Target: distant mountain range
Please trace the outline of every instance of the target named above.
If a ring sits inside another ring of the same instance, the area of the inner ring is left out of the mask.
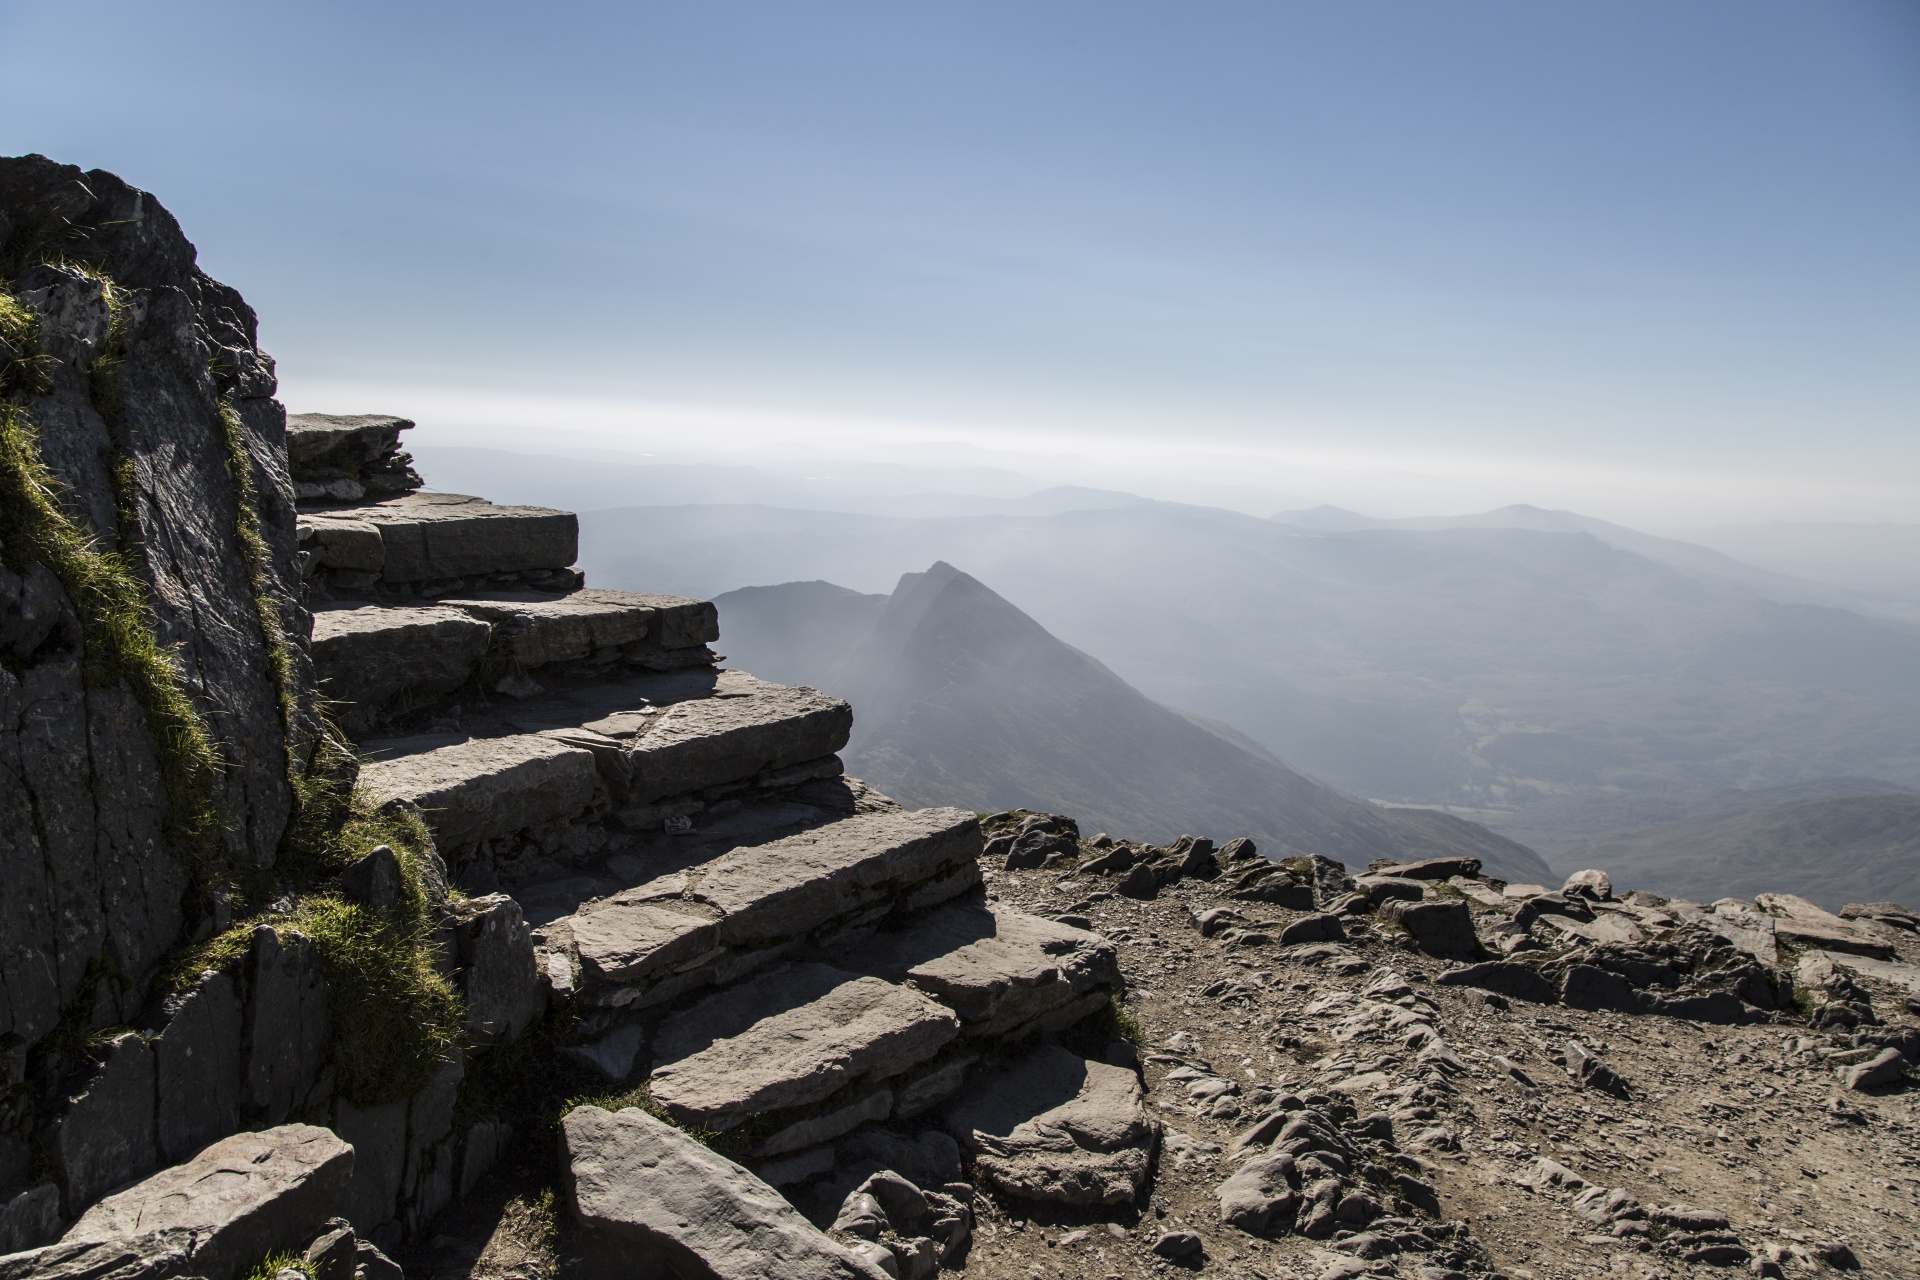
[[[926,572],[904,575],[891,596],[862,594],[819,581],[746,589],[718,596],[723,648],[733,661],[767,678],[813,685],[852,700],[856,726],[846,756],[851,769],[907,804],[948,803],[989,811],[1023,807],[1074,815],[1086,829],[1163,842],[1177,835],[1251,836],[1270,857],[1319,852],[1360,868],[1375,858],[1462,854],[1481,858],[1489,874],[1533,882],[1551,875],[1533,851],[1467,821],[1427,810],[1383,809],[1354,799],[1305,777],[1236,731],[1151,701],[1087,654],[1068,646],[978,580],[942,562]]]

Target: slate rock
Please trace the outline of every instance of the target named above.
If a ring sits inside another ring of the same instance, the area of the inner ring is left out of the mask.
[[[77,1214],[110,1190],[151,1172],[156,1164],[154,1055],[147,1041],[136,1032],[125,1032],[108,1041],[100,1067],[88,1082],[85,1093],[75,1099],[57,1123],[53,1147],[55,1171],[63,1186],[65,1207],[69,1214]]]
[[[398,905],[403,889],[401,869],[397,856],[389,845],[382,844],[377,846],[345,869],[339,877],[340,894],[346,899],[382,914],[391,913]]]
[[[328,1220],[321,1232],[302,1252],[302,1259],[310,1269],[307,1273],[312,1280],[353,1280],[358,1260],[358,1241],[352,1226],[342,1218]]]
[[[1905,1074],[1905,1058],[1899,1049],[1888,1047],[1868,1061],[1840,1069],[1840,1078],[1843,1086],[1851,1090],[1867,1090],[1901,1083]]]
[[[819,1231],[771,1187],[687,1135],[634,1108],[611,1113],[595,1106],[580,1106],[560,1121],[563,1170],[573,1213],[581,1228],[586,1276],[646,1274],[665,1268],[685,1280],[876,1280],[890,1274]]]
[[[1567,1070],[1586,1086],[1624,1098],[1628,1092],[1627,1084],[1604,1060],[1577,1041],[1569,1040],[1562,1050]]]
[[[1144,1189],[1160,1124],[1145,1111],[1139,1079],[1134,1072],[1091,1061],[1056,1046],[1041,1047],[1010,1063],[973,1075],[967,1093],[947,1110],[946,1127],[974,1157],[975,1170],[1001,1192],[1018,1199],[1081,1206],[1132,1204]]]
[[[193,989],[169,1003],[167,1023],[153,1041],[157,1090],[157,1131],[160,1159],[170,1164],[183,1161],[210,1142],[239,1129],[242,1010],[231,977],[212,971],[203,974]]]
[[[710,997],[662,1022],[655,1044],[655,1067],[648,1083],[653,1098],[684,1123],[730,1128],[751,1115],[819,1103],[858,1081],[887,1079],[931,1058],[959,1033],[959,1018],[918,991],[822,964],[782,964]]]
[[[499,893],[450,904],[449,916],[460,985],[465,1001],[466,1028],[473,1043],[481,1046],[515,1041],[544,1012],[548,992],[535,952],[530,930],[515,899]]]
[[[9,1196],[0,1206],[0,1256],[47,1245],[59,1236],[62,1223],[59,1188],[52,1182],[43,1182]]]
[[[1295,1162],[1292,1155],[1280,1152],[1253,1158],[1223,1182],[1217,1191],[1221,1222],[1255,1235],[1284,1233],[1291,1226],[1299,1198],[1294,1186]]]
[[[1599,901],[1610,901],[1613,895],[1611,879],[1606,872],[1595,869],[1577,871],[1567,878],[1561,892],[1569,896],[1575,895]]]
[[[1390,899],[1379,907],[1380,919],[1403,927],[1423,951],[1436,956],[1473,956],[1480,950],[1470,910],[1463,900],[1444,900],[1412,902],[1401,899]]]
[[[1346,933],[1339,917],[1332,914],[1320,913],[1306,916],[1287,925],[1278,936],[1279,944],[1285,946],[1308,943],[1346,942]]]
[[[1392,863],[1369,867],[1369,874],[1428,881],[1444,881],[1457,876],[1475,877],[1480,874],[1482,864],[1480,859],[1465,857],[1438,857],[1402,863]]]
[[[329,1002],[318,954],[312,942],[299,932],[262,924],[254,929],[246,963],[248,972],[245,1041],[243,1051],[242,1102],[244,1110],[263,1115],[271,1125],[284,1121],[305,1103],[324,1065],[330,1035]]]
[[[1508,961],[1488,961],[1445,972],[1435,979],[1441,985],[1469,986],[1536,1003],[1553,1003],[1559,994],[1547,979],[1530,966]]]
[[[354,1150],[328,1130],[294,1123],[254,1133],[235,1134],[212,1145],[184,1164],[173,1166],[97,1203],[62,1237],[62,1244],[125,1242],[157,1232],[181,1232],[189,1238],[190,1274],[213,1280],[237,1280],[268,1252],[301,1250],[343,1206],[354,1165]]]
[[[1198,1234],[1190,1231],[1168,1231],[1158,1236],[1150,1247],[1152,1254],[1173,1261],[1184,1261],[1199,1258],[1204,1252],[1204,1242]]]
[[[1116,891],[1124,896],[1140,900],[1149,900],[1157,897],[1161,883],[1153,864],[1141,862],[1134,865],[1116,885]]]

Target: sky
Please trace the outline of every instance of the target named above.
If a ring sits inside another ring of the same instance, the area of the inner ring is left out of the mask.
[[[202,265],[256,305],[290,410],[405,413],[432,442],[707,455],[988,459],[1165,496],[1244,489],[1240,504],[1321,499],[1393,516],[1532,501],[1652,526],[1722,519],[1920,520],[1920,6],[1909,0],[1446,0],[1152,4],[1120,0],[762,3],[0,3],[0,148],[108,169],[159,196],[200,247]]]

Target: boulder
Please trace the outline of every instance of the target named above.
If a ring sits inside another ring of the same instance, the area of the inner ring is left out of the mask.
[[[1346,942],[1346,933],[1338,915],[1319,913],[1305,916],[1287,925],[1279,934],[1278,941],[1282,946],[1306,943]]]
[[[1905,1058],[1899,1049],[1888,1047],[1867,1061],[1840,1069],[1838,1074],[1843,1085],[1850,1090],[1869,1090],[1899,1083],[1904,1079]]]
[[[1561,890],[1564,895],[1579,896],[1599,901],[1610,901],[1613,895],[1611,879],[1603,870],[1589,869],[1576,872],[1568,877]]]
[[[611,1113],[594,1106],[580,1106],[560,1122],[563,1169],[573,1213],[581,1229],[585,1276],[671,1273],[686,1280],[880,1280],[889,1274],[819,1231],[770,1186],[687,1135],[634,1108]]]
[[[0,1256],[30,1249],[50,1243],[58,1237],[62,1222],[59,1187],[46,1181],[10,1195],[0,1202]]]
[[[1426,898],[1428,883],[1414,878],[1371,874],[1356,877],[1354,883],[1355,891],[1362,894],[1376,906],[1393,899],[1419,901]]]
[[[343,1206],[354,1165],[354,1150],[328,1130],[294,1123],[255,1133],[235,1134],[206,1148],[191,1160],[164,1170],[96,1204],[62,1238],[61,1245],[117,1245],[153,1235],[174,1233],[184,1242],[189,1274],[211,1280],[237,1280],[269,1252],[301,1250]]]
[[[1370,866],[1367,874],[1428,881],[1444,881],[1457,876],[1475,877],[1480,874],[1482,864],[1480,859],[1467,857],[1437,857],[1410,862]]]
[[[1121,1206],[1133,1203],[1144,1189],[1160,1126],[1144,1109],[1140,1082],[1134,1072],[1085,1059],[1057,1046],[1044,1046],[1020,1058],[973,1075],[966,1094],[946,1112],[946,1127],[973,1156],[976,1171],[1000,1192],[1017,1199],[1078,1206]]]
[[[1435,956],[1471,956],[1479,953],[1480,947],[1470,910],[1465,902],[1457,899],[1412,902],[1404,899],[1389,899],[1378,908],[1381,919],[1404,928],[1422,950]]]
[[[1441,973],[1436,980],[1439,984],[1474,987],[1540,1004],[1553,1003],[1560,994],[1552,984],[1536,970],[1526,965],[1509,961],[1488,961]]]

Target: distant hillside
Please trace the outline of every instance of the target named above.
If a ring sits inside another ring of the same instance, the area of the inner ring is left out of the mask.
[[[1556,863],[1603,867],[1618,882],[1705,901],[1725,896],[1750,897],[1765,891],[1793,892],[1834,909],[1850,901],[1920,902],[1920,795],[1905,791],[1790,801],[1748,809],[1705,814],[1623,836],[1592,841],[1569,849]]]
[[[1482,858],[1490,875],[1541,881],[1551,873],[1530,849],[1444,813],[1374,807],[1308,779],[1237,732],[1151,701],[1091,657],[1059,641],[1029,617],[972,577],[941,562],[925,573],[905,575],[891,597],[864,596],[820,581],[749,589],[719,596],[723,648],[742,665],[771,677],[813,684],[853,701],[856,727],[847,755],[850,768],[907,804],[948,803],[989,810],[1024,807],[1074,814],[1087,830],[1162,841],[1184,833],[1253,837],[1269,855],[1319,852],[1359,867],[1376,858],[1461,853]],[[832,642],[850,640],[837,661],[826,661]]]

